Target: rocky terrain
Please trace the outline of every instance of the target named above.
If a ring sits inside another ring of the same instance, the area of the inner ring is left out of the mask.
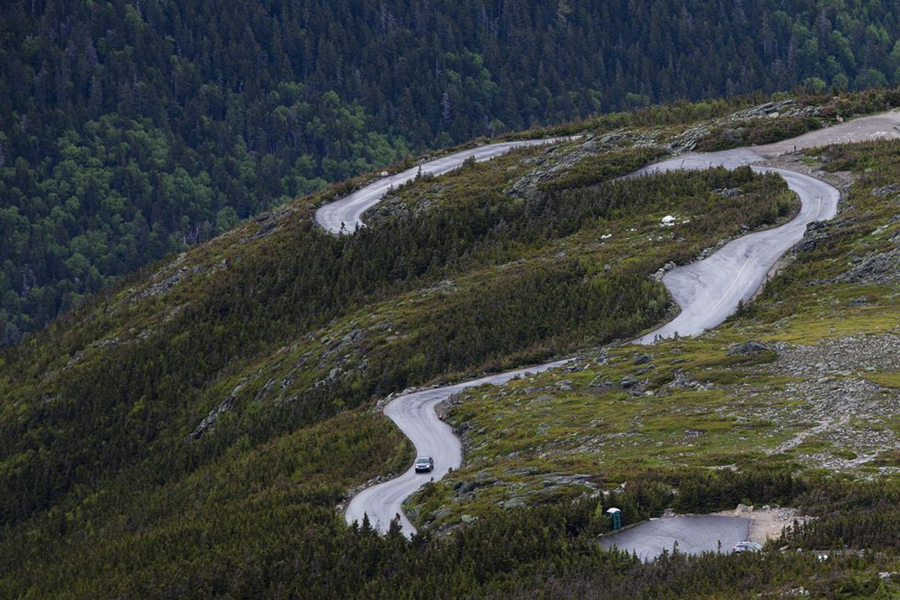
[[[540,193],[541,185],[585,162],[600,155],[619,152],[625,149],[647,149],[655,159],[668,155],[674,156],[700,149],[720,149],[765,141],[769,138],[751,136],[762,124],[769,125],[802,122],[801,132],[825,126],[838,118],[834,107],[801,106],[792,98],[751,107],[683,130],[669,127],[622,128],[602,134],[588,134],[576,142],[551,146],[535,151],[521,150],[519,164],[528,168],[505,192],[510,196],[528,200]],[[393,216],[413,214],[428,209],[449,185],[444,181],[437,181],[413,203],[404,198],[400,190],[388,194],[381,202],[366,213],[365,219],[372,224]]]
[[[533,377],[500,389],[468,390],[449,399],[438,411],[462,439],[467,463],[437,490],[413,499],[408,508],[417,520],[445,532],[491,508],[540,504],[552,499],[597,494],[617,478],[640,469],[695,465],[717,469],[769,463],[869,480],[900,474],[900,433],[896,421],[900,397],[900,320],[897,316],[900,235],[896,213],[889,208],[900,200],[895,184],[871,186],[867,173],[822,169],[831,162],[827,155],[794,154],[781,157],[776,164],[827,179],[844,192],[840,215],[834,222],[810,225],[804,238],[771,273],[777,283],[759,299],[763,312],[786,302],[783,280],[792,280],[815,259],[830,276],[801,278],[793,289],[806,300],[798,314],[762,323],[757,310],[698,340],[684,340],[638,352],[626,346],[612,346],[577,357],[565,371]],[[796,515],[787,508],[757,514],[769,535]],[[842,257],[822,259],[837,240],[848,240]],[[884,217],[872,217],[873,205]]]

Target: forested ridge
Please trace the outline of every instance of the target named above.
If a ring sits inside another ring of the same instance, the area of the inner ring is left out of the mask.
[[[22,0],[2,4],[0,19],[0,343],[10,343],[128,271],[230,228],[237,220],[323,186],[426,149],[652,102],[770,91],[805,84],[809,89],[870,87],[900,82],[897,10],[879,0],[852,3],[760,0],[704,2],[689,0],[595,2],[576,0],[552,2],[298,1],[228,2]]]

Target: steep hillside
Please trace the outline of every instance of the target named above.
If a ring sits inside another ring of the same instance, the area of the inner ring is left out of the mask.
[[[801,86],[815,92],[900,84],[900,24],[890,2],[869,0],[855,2],[646,0],[522,2],[388,0],[383,2],[170,0],[32,0],[3,2],[0,13],[0,344],[10,344],[126,273],[230,229],[238,221],[338,181],[402,159],[408,154],[534,127],[660,102],[771,92]]]
[[[423,494],[411,507],[422,522],[451,523],[462,514],[475,514],[511,503],[545,502],[557,495],[574,495],[626,481],[639,472],[675,473],[693,468],[780,469],[845,473],[854,477],[895,479],[900,472],[897,410],[900,394],[897,381],[900,358],[900,307],[896,284],[900,278],[900,203],[900,142],[833,147],[781,159],[784,165],[830,178],[848,192],[836,220],[813,226],[757,300],[723,326],[696,339],[667,340],[648,347],[619,344],[580,357],[566,370],[539,375],[499,388],[485,388],[455,397],[444,410],[448,421],[464,435],[466,466]],[[704,511],[733,507],[742,498],[734,496],[694,505],[682,497],[681,510]],[[493,485],[466,487],[469,482],[487,480]],[[582,473],[596,474],[581,481]]]
[[[674,310],[655,274],[668,263],[688,263],[716,242],[789,219],[797,203],[780,178],[739,169],[617,179],[659,158],[691,148],[774,140],[897,102],[894,92],[770,104],[710,120],[708,105],[683,106],[608,117],[568,128],[586,135],[575,141],[522,150],[433,179],[425,176],[395,191],[371,214],[371,226],[345,238],[327,235],[312,223],[313,208],[360,183],[350,182],[262,215],[199,247],[134,275],[3,354],[0,374],[0,597],[403,597],[523,597],[540,588],[548,599],[590,590],[598,597],[742,597],[745,590],[775,595],[801,582],[820,594],[860,588],[888,598],[898,587],[877,574],[897,570],[896,541],[883,537],[897,525],[897,484],[882,477],[868,484],[818,477],[806,468],[825,459],[829,468],[859,466],[872,476],[896,470],[895,282],[897,143],[829,149],[825,168],[856,177],[841,219],[814,234],[754,304],[720,331],[700,339],[665,342],[635,364],[635,347],[596,348],[634,336],[664,319]],[[337,509],[355,487],[408,466],[413,448],[375,408],[378,400],[403,389],[567,354],[576,356],[577,372],[545,375],[498,390],[477,390],[448,417],[468,431],[466,468],[412,500],[413,515],[435,531],[471,523],[441,542],[347,529]],[[822,519],[787,542],[793,548],[869,547],[880,551],[868,557],[840,556],[825,564],[802,552],[744,557],[679,558],[648,566],[599,550],[595,536],[609,528],[601,510],[615,501],[634,519],[659,514],[667,505],[686,510],[722,508],[747,499],[797,504]],[[857,423],[836,397],[861,393],[859,418],[883,421],[877,430]],[[755,356],[727,355],[730,344],[760,338],[771,348]],[[850,511],[867,506],[872,518],[846,532]],[[874,353],[870,371],[844,370]],[[733,465],[739,470],[718,475],[697,468]],[[679,215],[677,231],[660,226],[669,214]],[[605,499],[590,495],[594,488],[614,493]],[[812,155],[792,158],[814,168]]]

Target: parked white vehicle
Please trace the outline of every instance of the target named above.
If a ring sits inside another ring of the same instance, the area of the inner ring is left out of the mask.
[[[741,541],[736,544],[733,549],[733,552],[737,553],[746,552],[758,552],[762,550],[762,546],[758,543],[750,541]]]

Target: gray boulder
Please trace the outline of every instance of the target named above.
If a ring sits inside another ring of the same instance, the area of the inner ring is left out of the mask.
[[[771,348],[767,345],[761,342],[753,340],[748,340],[748,341],[732,346],[728,352],[728,356],[737,355],[756,355],[770,350]]]

